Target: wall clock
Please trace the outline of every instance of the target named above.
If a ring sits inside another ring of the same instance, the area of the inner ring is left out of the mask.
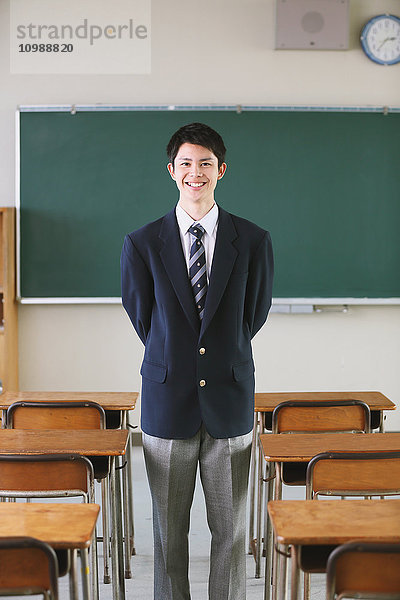
[[[367,22],[363,28],[361,34],[361,46],[368,58],[377,63],[383,65],[392,65],[400,62],[400,18],[394,15],[382,14],[374,17]]]

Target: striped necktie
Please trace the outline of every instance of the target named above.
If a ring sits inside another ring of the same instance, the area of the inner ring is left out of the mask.
[[[203,227],[198,224],[194,224],[188,230],[194,238],[190,251],[189,268],[189,275],[200,320],[203,318],[207,289],[207,282],[206,263],[205,250],[201,239],[205,231]]]

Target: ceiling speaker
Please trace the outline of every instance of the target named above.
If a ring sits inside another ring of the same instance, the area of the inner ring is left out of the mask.
[[[276,0],[276,28],[275,49],[343,50],[348,48],[349,28],[349,0]]]

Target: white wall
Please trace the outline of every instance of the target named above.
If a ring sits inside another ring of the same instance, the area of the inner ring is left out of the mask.
[[[17,104],[98,103],[193,103],[353,105],[400,106],[400,66],[384,67],[375,65],[363,55],[358,42],[359,31],[369,17],[385,11],[400,15],[399,0],[351,0],[350,50],[342,52],[304,51],[274,51],[274,0],[205,0],[201,3],[152,0],[152,74],[145,76],[47,76],[11,75],[9,71],[9,1],[0,0],[0,205],[14,205],[14,112]],[[351,307],[348,313],[326,313],[306,315],[273,314],[254,342],[258,391],[379,389],[396,403],[400,403],[400,383],[398,375],[400,360],[400,307]],[[142,349],[121,307],[116,305],[33,306],[23,305],[19,309],[20,389],[43,390],[134,390],[140,387],[139,369]],[[387,429],[400,429],[400,411],[388,414]]]

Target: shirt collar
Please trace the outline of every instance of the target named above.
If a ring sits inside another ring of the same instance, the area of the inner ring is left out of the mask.
[[[193,220],[191,216],[177,203],[176,210],[176,216],[179,228],[182,234],[185,235],[188,231],[188,230],[194,223],[198,223],[202,225],[208,235],[211,236],[214,232],[218,219],[219,211],[218,206],[215,202],[213,206],[210,210],[203,218],[198,221]]]

